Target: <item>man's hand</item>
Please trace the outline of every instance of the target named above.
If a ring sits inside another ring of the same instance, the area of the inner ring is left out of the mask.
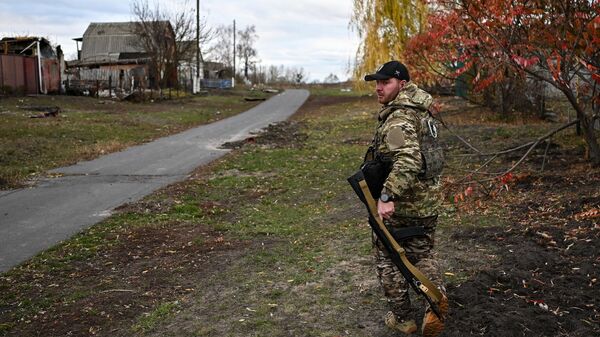
[[[377,207],[378,213],[381,217],[385,219],[389,219],[394,212],[395,210],[393,201],[385,202],[380,201],[382,200],[378,200],[377,203]]]

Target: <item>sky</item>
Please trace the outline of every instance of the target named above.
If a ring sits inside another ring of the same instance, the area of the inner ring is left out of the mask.
[[[332,72],[342,80],[349,77],[348,70],[359,42],[355,33],[350,30],[348,24],[352,9],[352,0],[200,0],[200,15],[209,27],[231,24],[235,19],[238,30],[250,25],[255,25],[258,38],[256,45],[261,66],[282,65],[289,67],[303,67],[310,81],[323,79]],[[47,37],[54,44],[60,44],[68,60],[76,56],[76,44],[73,38],[81,37],[90,22],[115,22],[132,20],[130,0],[0,0],[0,37],[29,35]],[[182,0],[162,0],[159,5],[180,8]],[[191,8],[195,8],[195,0],[188,0]],[[156,0],[148,0],[152,4]]]

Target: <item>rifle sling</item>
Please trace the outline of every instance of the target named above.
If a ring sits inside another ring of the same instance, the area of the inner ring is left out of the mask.
[[[429,304],[431,309],[440,320],[444,319],[440,310],[444,297],[436,287],[415,267],[408,261],[404,250],[391,235],[384,224],[376,209],[376,204],[371,194],[362,171],[358,170],[356,173],[347,179],[356,194],[359,198],[367,207],[369,214],[369,223],[375,233],[388,252],[390,258],[417,294],[421,294]]]
[[[411,263],[407,259],[405,250],[403,249],[393,237],[384,224],[382,219],[378,214],[376,204],[364,179],[360,179],[358,182],[361,190],[366,202],[370,215],[370,222],[375,232],[386,247],[393,249],[394,252],[390,251],[390,255],[393,256],[395,251],[400,261],[401,266],[396,263],[402,273],[402,266],[419,281],[419,284],[414,284],[404,272],[403,274],[412,285],[419,288],[422,293],[430,300],[437,305],[442,300],[442,294],[434,284]]]

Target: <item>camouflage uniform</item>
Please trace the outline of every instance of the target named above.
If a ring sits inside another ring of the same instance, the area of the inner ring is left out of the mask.
[[[384,106],[379,114],[379,122],[372,145],[376,154],[392,160],[393,164],[392,169],[384,184],[384,192],[389,195],[393,195],[395,210],[390,219],[383,220],[387,227],[394,228],[421,226],[426,228],[426,236],[413,238],[399,242],[406,251],[407,258],[436,285],[443,289],[439,266],[433,254],[434,235],[441,198],[440,199],[439,175],[427,180],[421,177],[423,162],[419,141],[423,132],[428,132],[427,126],[421,123],[428,114],[427,110],[432,102],[432,97],[409,81],[395,99]],[[389,257],[387,251],[373,234],[377,267],[377,274],[393,313],[400,319],[407,319],[411,306],[408,291],[409,285]]]

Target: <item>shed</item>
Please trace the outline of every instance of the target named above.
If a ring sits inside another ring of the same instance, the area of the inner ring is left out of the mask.
[[[129,92],[137,88],[155,87],[156,71],[150,67],[151,56],[141,42],[136,30],[140,22],[96,22],[90,24],[81,38],[74,39],[78,44],[78,60],[68,62],[67,66],[70,70],[69,85],[71,90],[90,89],[99,90],[111,88]],[[165,36],[174,41],[174,34],[169,21],[159,22],[159,26],[164,30]],[[81,49],[79,49],[79,42],[81,42]]]
[[[56,93],[61,91],[61,72],[64,68],[62,65],[62,53],[59,47],[54,48],[48,40],[44,38],[32,36],[24,36],[20,37],[5,37],[0,40],[0,93],[20,94]]]

